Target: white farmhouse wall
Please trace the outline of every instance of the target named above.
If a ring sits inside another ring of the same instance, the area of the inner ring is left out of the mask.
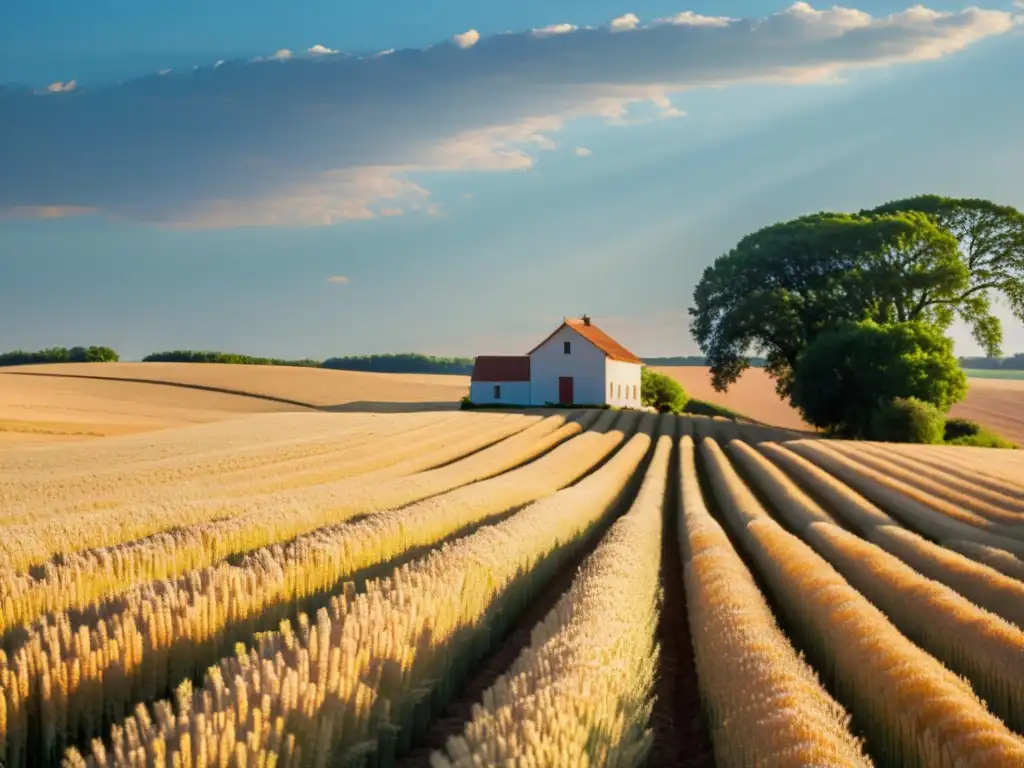
[[[470,389],[470,400],[475,404],[505,403],[510,405],[529,405],[531,401],[531,382],[481,382],[471,382]],[[500,386],[500,398],[494,398],[494,389],[496,385]]]
[[[579,404],[606,404],[605,364],[606,358],[605,353],[568,326],[564,326],[540,347],[531,353],[531,404],[541,406],[548,402],[557,403],[559,399],[559,377],[570,376],[574,378],[574,401]],[[566,340],[571,343],[571,354],[563,354],[563,344]]]
[[[641,403],[641,374],[641,365],[606,358],[605,388],[606,402],[612,406],[621,407],[639,408]]]

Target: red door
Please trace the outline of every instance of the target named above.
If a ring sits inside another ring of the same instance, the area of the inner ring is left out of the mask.
[[[574,382],[573,377],[559,377],[559,404],[570,404],[574,403]]]

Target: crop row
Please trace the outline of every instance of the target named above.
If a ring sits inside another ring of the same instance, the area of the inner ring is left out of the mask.
[[[656,664],[654,638],[658,615],[659,572],[663,507],[673,443],[671,435],[661,434],[637,497],[628,512],[618,520],[581,567],[570,588],[534,631],[530,645],[484,695],[461,735],[449,740],[446,756],[436,755],[433,764],[439,768],[516,764],[543,765],[571,765],[584,761],[589,765],[640,765],[651,744],[651,732],[647,729]]]
[[[326,527],[287,542],[248,554],[237,566],[224,562],[186,574],[176,581],[145,584],[74,617],[66,613],[38,622],[7,664],[10,685],[0,685],[0,696],[6,693],[11,709],[23,712],[22,722],[58,723],[71,742],[97,736],[110,722],[124,716],[135,702],[152,699],[164,693],[173,681],[196,675],[255,632],[275,627],[278,620],[306,608],[309,600],[320,600],[345,578],[419,548],[436,544],[467,527],[550,494],[578,479],[615,449],[625,437],[624,431],[609,429],[605,432],[586,432],[555,448],[551,453],[517,469],[395,510],[376,513],[358,521]],[[47,679],[69,678],[60,708],[44,706]],[[6,737],[12,746],[27,750],[32,734],[23,727]],[[603,419],[609,426],[618,416],[608,413]],[[0,681],[6,668],[0,664]]]
[[[275,507],[298,503],[316,506],[317,500],[359,482],[359,477],[268,495],[256,495],[214,500],[165,498],[153,502],[109,509],[98,509],[44,519],[41,523],[8,524],[4,526],[5,535],[0,542],[0,569],[22,571],[45,562],[56,553],[74,552],[89,547],[116,547],[130,541],[185,527],[241,516],[247,513],[273,514]],[[406,460],[398,471],[408,475],[458,459],[536,424],[538,418],[503,414],[494,422],[486,422],[454,439],[444,440],[444,433],[438,434],[437,448]]]
[[[219,450],[200,457],[189,456],[147,464],[131,463],[116,470],[42,478],[22,483],[23,488],[0,491],[6,503],[3,523],[35,522],[99,510],[109,510],[172,498],[179,502],[186,499],[247,495],[268,492],[258,485],[283,487],[289,481],[296,486],[315,483],[317,472],[327,477],[320,483],[390,467],[430,450],[443,435],[451,441],[480,428],[480,423],[432,417],[417,420],[403,427],[400,420],[367,425],[361,429],[339,430],[327,437],[267,446],[261,442],[249,450]]]
[[[913,766],[1024,765],[1024,741],[991,712],[968,684],[899,631],[887,616],[806,543],[783,529],[766,511],[713,440],[704,440],[701,447],[716,502],[739,542],[764,581],[793,636],[802,645],[817,668],[825,673],[827,686],[867,729],[867,748],[896,764]],[[810,507],[802,522],[831,544],[841,540],[853,548],[858,540],[842,538],[840,529],[816,519],[820,511]],[[873,558],[860,573],[870,574],[873,565],[884,566],[881,550],[874,549],[868,554]],[[895,589],[913,594],[913,584],[901,581]],[[998,622],[997,617],[988,614],[983,621]],[[907,577],[907,569],[895,577]],[[1007,629],[999,624],[997,634]]]
[[[322,526],[412,502],[499,473],[539,455],[582,428],[579,422],[564,424],[556,417],[551,423],[546,420],[510,438],[465,457],[465,445],[456,450],[465,458],[436,468],[394,479],[352,479],[240,504],[234,515],[216,516],[217,506],[194,503],[186,506],[202,508],[208,520],[116,546],[66,554],[33,572],[0,571],[0,628],[9,628],[47,612],[79,607],[120,592],[139,583],[171,578],[227,557],[296,537]],[[415,460],[429,467],[438,465],[456,449],[447,446]],[[172,508],[181,513],[183,504]],[[477,438],[487,444],[489,438]]]
[[[410,739],[429,718],[430,711],[451,696],[470,665],[486,651],[491,638],[513,619],[565,558],[585,544],[588,532],[611,514],[650,446],[653,417],[645,417],[640,431],[608,461],[577,484],[528,506],[503,522],[483,528],[395,571],[391,578],[370,582],[363,593],[332,598],[329,607],[318,612],[315,624],[300,618],[297,627],[285,621],[278,632],[258,636],[256,647],[224,661],[209,670],[202,687],[193,693],[187,684],[179,690],[177,707],[162,701],[149,712],[141,706],[134,717],[112,731],[110,747],[96,744],[88,761],[71,751],[67,765],[127,765],[154,760],[177,764],[236,764],[319,765],[331,760],[344,762],[372,752],[386,765],[388,756],[408,749]]]

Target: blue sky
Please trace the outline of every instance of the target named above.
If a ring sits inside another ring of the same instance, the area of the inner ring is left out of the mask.
[[[112,344],[128,360],[162,348],[202,348],[296,357],[411,350],[441,354],[513,353],[526,351],[566,314],[588,313],[639,355],[695,353],[685,310],[702,270],[746,233],[780,219],[822,209],[853,210],[921,192],[984,197],[1024,209],[1023,11],[1000,1],[979,10],[939,1],[922,8],[875,1],[841,9],[748,2],[490,2],[297,2],[185,0],[174,4],[13,0],[0,34],[0,129],[0,349],[95,343]],[[1024,352],[1024,325],[1005,314],[1006,352]],[[978,351],[959,327],[953,334],[962,355]]]

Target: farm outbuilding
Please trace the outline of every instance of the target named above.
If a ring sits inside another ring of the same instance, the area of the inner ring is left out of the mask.
[[[642,361],[635,355],[595,325],[587,315],[579,319],[568,318],[534,349],[522,356],[481,356],[476,359],[471,379],[470,398],[475,404],[497,404],[542,406],[550,403],[588,405],[605,405],[640,408],[640,394]]]

